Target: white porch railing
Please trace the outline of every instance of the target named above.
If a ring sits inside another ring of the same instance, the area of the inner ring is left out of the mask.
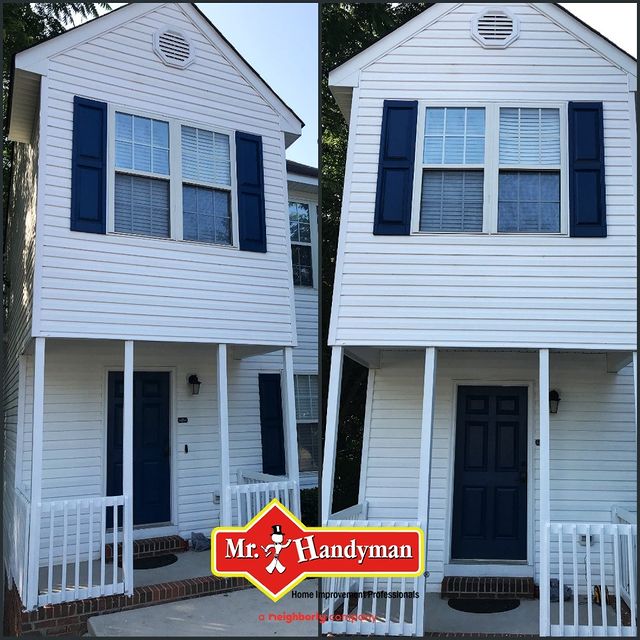
[[[423,636],[425,579],[423,575],[413,578],[353,578],[345,577],[323,578],[321,590],[327,594],[322,603],[322,613],[327,619],[322,625],[322,632],[328,634],[418,636]],[[341,512],[337,512],[328,522],[326,526],[346,527],[399,526],[422,526],[417,521],[385,521],[332,519]],[[380,592],[386,593],[397,592],[416,592],[419,597],[401,598],[392,598],[380,596]],[[361,512],[366,509],[366,502],[343,511],[357,510]]]
[[[282,504],[293,512],[295,516],[300,517],[300,503],[298,483],[281,476],[276,476],[250,471],[239,471],[238,476],[239,484],[228,486],[228,492],[234,526],[244,526],[263,508],[273,499],[277,498]]]
[[[629,572],[629,563],[630,559],[629,550],[624,544],[620,550],[619,565],[621,597],[631,612],[632,606],[637,606],[636,598],[638,593],[637,588],[637,575],[631,576]],[[637,525],[637,514],[618,506],[614,506],[612,510],[612,522],[615,524],[628,524]],[[637,538],[634,536],[632,541],[631,558],[633,566],[636,566],[637,550]]]
[[[41,561],[38,606],[106,595],[125,593],[126,587],[125,576],[132,576],[133,567],[130,541],[123,539],[129,529],[128,522],[127,499],[124,495],[43,502],[39,504],[38,513],[40,519]],[[106,547],[110,543],[112,550],[111,565],[106,562]],[[107,525],[110,516],[111,522],[108,530]]]
[[[13,564],[12,571],[15,581],[17,590],[20,595],[22,602],[26,602],[27,596],[28,561],[29,557],[28,548],[30,517],[30,501],[19,489],[15,489],[14,494],[14,507],[13,528],[11,544],[13,548]]]
[[[637,631],[636,614],[636,594],[637,528],[636,524],[620,523],[551,523],[547,525],[549,533],[549,577],[558,580],[559,592],[558,602],[548,602],[550,614],[550,632],[552,636],[635,636]],[[630,621],[623,621],[622,606],[624,600],[630,611]],[[594,592],[599,589],[601,605],[594,602]],[[565,587],[570,589],[566,603],[564,597]]]

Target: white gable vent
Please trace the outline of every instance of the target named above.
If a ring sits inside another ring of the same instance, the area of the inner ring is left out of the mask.
[[[518,23],[516,18],[512,14],[501,8],[491,8],[485,10],[474,18],[472,24],[472,37],[484,47],[489,48],[505,48],[515,40],[518,36]]]
[[[154,51],[163,62],[168,65],[180,68],[185,68],[194,61],[194,52],[193,45],[184,33],[171,28],[165,28],[154,33]]]

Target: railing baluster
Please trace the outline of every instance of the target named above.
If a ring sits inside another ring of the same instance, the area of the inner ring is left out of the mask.
[[[51,598],[51,594],[53,593],[53,548],[54,508],[55,502],[50,502],[49,519],[49,560],[47,580],[47,599]],[[42,512],[44,514],[44,508]]]
[[[403,596],[400,601],[399,621],[402,629],[404,629],[405,621],[406,600]],[[401,591],[403,594],[406,590],[406,579],[402,577],[401,582]]]
[[[113,514],[113,551],[114,549],[113,558],[112,584],[114,588],[117,583],[118,555],[118,505],[116,500],[114,499],[112,504]]]
[[[373,634],[377,636],[376,631],[378,617],[377,610],[377,602],[378,582],[378,578],[374,576],[373,583],[373,587],[372,608],[372,612],[374,620],[374,629]]]
[[[585,536],[586,554],[586,570],[587,592],[587,604],[588,626],[591,631],[593,630],[593,609],[592,586],[592,582],[591,575],[592,571],[591,560],[591,529],[589,525]]]
[[[50,504],[50,517],[49,546],[48,567],[47,598],[50,598],[53,591],[53,574],[54,568],[53,559],[54,555],[53,551],[54,535],[54,513],[55,501]]]
[[[577,549],[577,525],[573,523],[572,530],[572,543],[573,551],[572,555],[573,567],[573,590],[574,598],[573,596],[574,624],[574,633],[577,633],[579,623],[578,604],[578,572]],[[564,608],[564,593],[560,593],[559,600],[561,608]]]
[[[604,525],[600,525],[599,532],[600,530],[600,551],[599,555],[600,565],[601,598],[601,614],[602,618],[603,634],[607,636],[607,631],[608,621],[607,617],[606,596],[605,564],[604,551]]]
[[[74,595],[75,599],[78,599],[80,575],[80,532],[81,510],[81,503],[79,499],[76,503],[76,527],[75,550],[75,560],[74,583]]]
[[[629,593],[631,620],[631,626],[636,626],[636,609],[637,605],[636,600],[636,578],[635,574],[637,558],[636,557],[637,554],[633,552],[634,544],[632,529],[630,525],[628,526],[627,545],[629,588]],[[635,547],[637,551],[637,542],[636,540]]]
[[[89,503],[89,543],[88,548],[87,583],[87,587],[90,591],[93,587],[93,516],[94,518],[93,512],[94,500],[90,498]]]
[[[559,570],[558,572],[559,576],[559,624],[563,633],[565,629],[564,604],[564,569],[563,546],[564,534],[563,536],[564,529],[561,524],[558,529],[558,548]],[[551,540],[551,534],[548,539]]]
[[[357,633],[361,633],[362,623],[362,618],[364,598],[361,594],[364,590],[364,578],[360,577],[358,584],[358,593],[359,591],[357,606],[357,616],[356,623]]]
[[[61,589],[61,594],[64,596],[67,586],[67,554],[68,532],[68,501],[64,499],[63,504],[63,551],[62,566]]]
[[[104,498],[101,502],[101,518],[100,537],[101,541],[100,554],[100,558],[101,562],[100,567],[100,592],[103,593],[105,585],[105,573],[106,539],[106,506]]]
[[[621,613],[620,582],[619,567],[620,569],[619,538],[619,530],[617,525],[613,531],[614,562],[613,566],[616,609],[616,624],[618,631],[618,635],[621,635],[622,631]]]
[[[392,599],[387,596],[385,606],[385,634],[389,633],[391,621],[391,603]],[[387,578],[386,584],[386,588],[387,594],[391,592],[392,588],[392,578]]]

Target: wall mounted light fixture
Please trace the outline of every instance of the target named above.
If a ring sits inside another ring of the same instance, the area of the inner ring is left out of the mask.
[[[561,399],[557,390],[551,390],[549,394],[549,410],[551,414],[556,414],[558,411],[558,406]]]
[[[200,387],[201,383],[196,374],[191,374],[188,379],[188,383],[192,386],[192,395],[198,395],[200,390]]]

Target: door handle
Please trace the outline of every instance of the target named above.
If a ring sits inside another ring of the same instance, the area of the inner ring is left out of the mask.
[[[165,457],[169,457],[170,452],[169,447],[165,447],[164,452]]]
[[[527,474],[526,470],[522,471],[521,471],[519,475],[521,484],[522,483],[526,483],[527,479]]]

